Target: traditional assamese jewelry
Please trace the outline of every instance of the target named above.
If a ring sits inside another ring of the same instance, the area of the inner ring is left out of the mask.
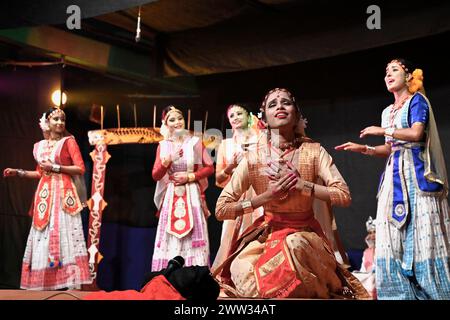
[[[243,200],[241,203],[241,204],[244,214],[248,214],[253,212],[254,210],[252,206],[252,204],[250,200]]]
[[[311,196],[314,190],[314,188],[315,184],[311,182],[305,180],[304,183],[303,187],[301,191],[302,194],[307,196]]]
[[[362,151],[363,154],[368,155],[374,155],[376,151],[376,148],[372,146],[366,145],[365,144],[366,149],[363,153]]]
[[[396,59],[392,60],[392,61],[388,63],[388,66],[393,63],[396,63],[401,66],[406,73],[410,72],[409,71],[409,70],[403,63]]]
[[[188,173],[188,182],[192,182],[195,181],[196,178],[194,173]]]
[[[65,115],[64,111],[61,109],[60,108],[56,108],[55,110],[50,113],[47,117],[47,119],[49,119],[55,115],[55,114],[60,113],[63,115]]]
[[[60,173],[61,171],[61,165],[57,164],[52,164],[52,166],[51,171],[55,173]]]
[[[167,120],[169,117],[171,113],[178,113],[183,116],[182,112],[180,110],[173,106],[170,106],[170,110],[164,115],[164,119],[161,120],[162,124],[160,128],[160,134],[166,139],[168,139],[170,135],[169,130],[169,129],[167,126]]]
[[[171,106],[169,111],[166,114],[164,118],[164,122],[166,125],[167,121],[167,120],[171,113],[180,113],[178,114],[183,115],[182,111],[173,106]]]

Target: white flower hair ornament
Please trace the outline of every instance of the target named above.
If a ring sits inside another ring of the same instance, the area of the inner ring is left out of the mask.
[[[297,133],[303,136],[306,136],[305,129],[307,128],[307,124],[308,122],[306,118],[300,117],[300,118],[297,123],[297,125],[295,129],[296,133]]]
[[[49,127],[49,123],[46,117],[46,115],[44,112],[43,114],[39,121],[39,125],[42,131],[49,131],[50,129]]]
[[[307,127],[308,122],[307,118],[304,118],[302,117],[299,122],[299,124],[302,129],[306,129]]]
[[[368,219],[366,222],[366,228],[367,232],[371,232],[376,230],[376,219],[373,219],[370,215]]]
[[[168,139],[170,135],[169,129],[166,124],[165,120],[162,120],[162,124],[160,128],[160,134],[166,139]]]

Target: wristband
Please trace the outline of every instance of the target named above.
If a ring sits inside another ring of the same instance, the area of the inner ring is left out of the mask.
[[[244,212],[244,214],[252,213],[254,210],[253,208],[250,200],[245,200],[241,202],[242,208]]]
[[[301,191],[302,194],[307,196],[311,196],[314,189],[314,183],[308,181],[304,181],[304,183],[303,187]]]

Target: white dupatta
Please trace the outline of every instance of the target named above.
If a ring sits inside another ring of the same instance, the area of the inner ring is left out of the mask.
[[[184,157],[187,161],[187,172],[190,173],[194,172],[194,165],[197,164],[199,169],[203,167],[202,160],[202,149],[201,140],[196,136],[189,136],[184,139],[182,146]],[[169,179],[169,169],[165,175],[156,184],[156,188],[154,198],[154,202],[158,210],[160,210],[168,187],[169,183],[173,183]],[[159,142],[160,148],[160,159],[164,158],[168,155],[174,153],[174,146],[171,140],[164,140]],[[208,185],[208,182],[206,178],[197,181],[199,185],[201,193],[205,191]],[[198,148],[198,150],[194,149]]]

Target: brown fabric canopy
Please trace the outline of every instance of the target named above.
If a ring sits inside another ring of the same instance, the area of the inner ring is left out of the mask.
[[[403,1],[377,2],[381,13],[381,30],[369,30],[365,23],[372,13],[366,11],[373,2],[364,0],[360,1],[304,0],[201,0],[117,1],[110,5],[98,0],[94,1],[78,1],[83,16],[82,29],[78,34],[147,54],[158,70],[152,77],[196,76],[256,69],[289,64],[335,56],[437,34],[450,30],[450,4],[446,1],[431,1],[423,2]],[[67,1],[63,1],[53,9],[44,6],[46,14],[41,16],[34,11],[33,22],[62,22],[67,16],[63,9]],[[139,43],[134,42],[139,6],[141,10],[141,39]],[[32,1],[29,7],[23,6],[23,16],[31,15],[31,8],[36,9],[38,1]],[[15,8],[21,3],[29,1],[16,1]],[[73,32],[62,26],[65,31]]]

